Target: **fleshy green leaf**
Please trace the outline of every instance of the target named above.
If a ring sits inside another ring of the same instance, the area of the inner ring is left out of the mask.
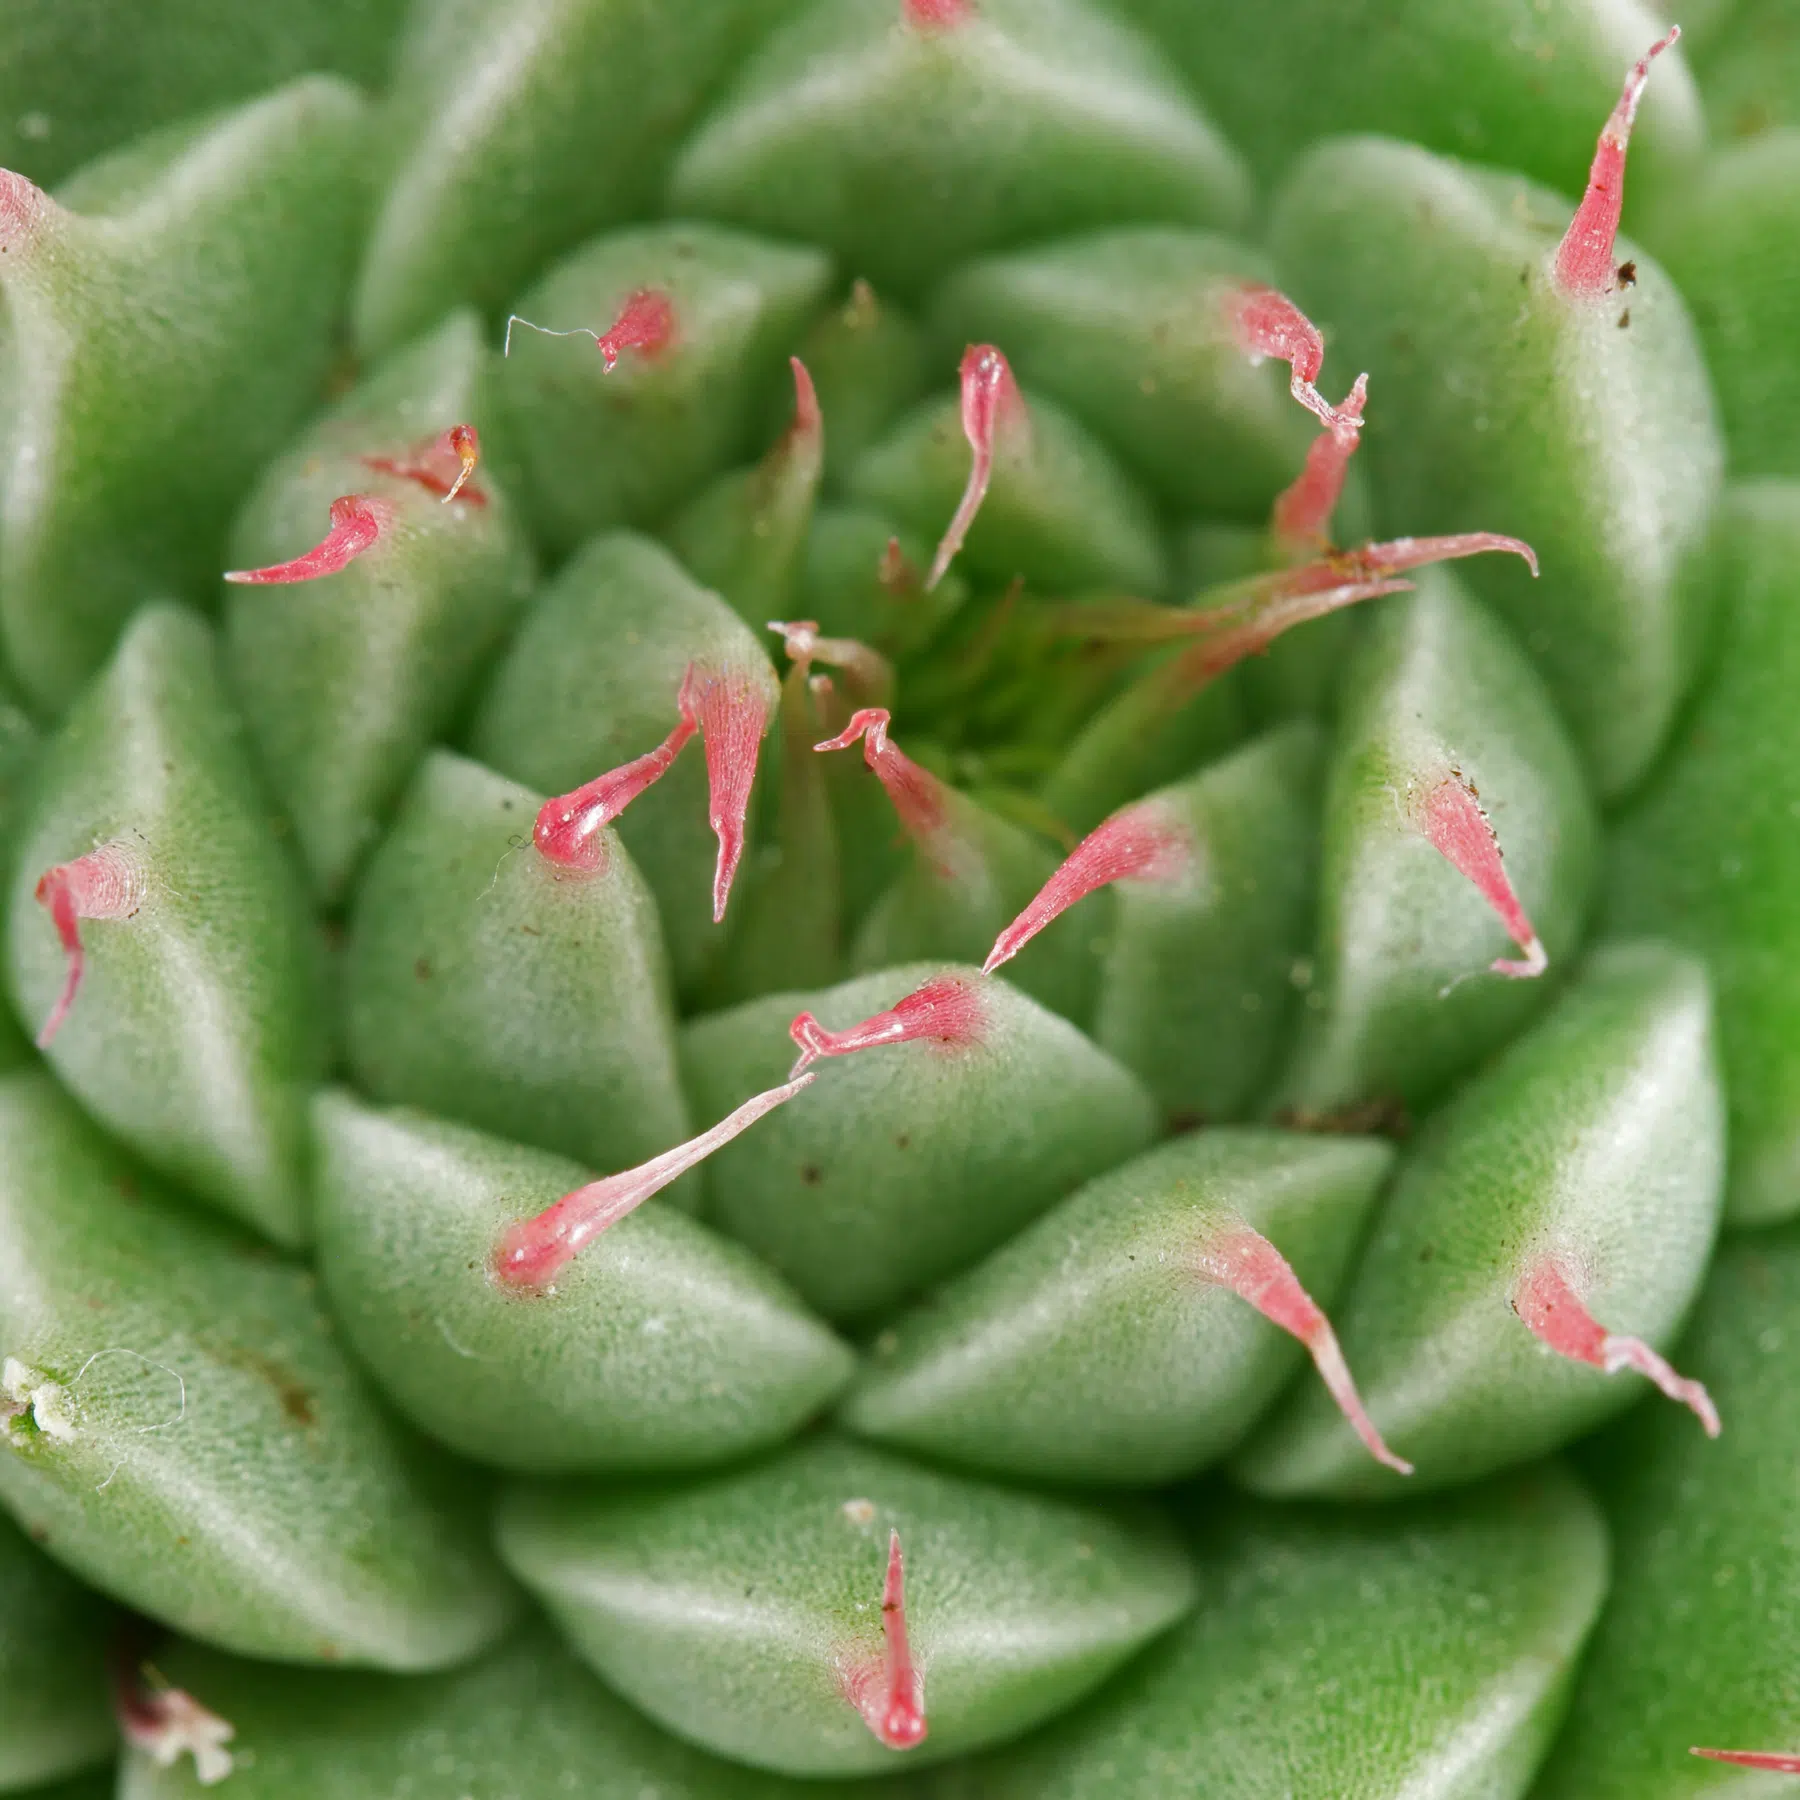
[[[844,1422],[861,1433],[932,1457],[1028,1479],[1150,1486],[1193,1471],[1231,1448],[1294,1372],[1301,1346],[1202,1270],[1206,1244],[1220,1230],[1246,1224],[1275,1243],[1315,1301],[1328,1307],[1349,1267],[1392,1153],[1378,1141],[1225,1130],[1179,1137],[1089,1184],[881,1336],[868,1369],[844,1403]]]
[[[9,1520],[0,1518],[0,1790],[8,1791],[53,1780],[109,1758],[117,1741],[106,1690],[106,1638],[112,1622],[111,1610],[44,1557]]]
[[[378,123],[391,173],[367,248],[356,297],[355,332],[364,354],[388,350],[432,324],[452,303],[467,299],[492,315],[550,258],[596,231],[649,211],[670,155],[703,96],[777,18],[791,9],[792,0],[733,0],[678,10],[653,0],[441,0],[417,11],[398,57],[391,92]]]
[[[266,472],[237,520],[228,555],[237,569],[276,563],[317,541],[333,498],[354,491],[376,495],[395,515],[375,546],[339,574],[275,591],[239,586],[229,593],[226,633],[228,664],[272,786],[289,810],[316,886],[327,900],[335,900],[385,821],[422,752],[454,718],[474,676],[491,658],[531,589],[532,563],[506,499],[481,470],[455,501],[408,475],[370,466],[372,458],[407,467],[425,445],[473,416],[483,356],[477,320],[464,311],[380,368]]]
[[[558,263],[513,304],[517,315],[549,330],[579,333],[561,338],[513,325],[510,353],[495,371],[495,397],[510,489],[557,551],[567,552],[595,530],[656,521],[706,477],[749,455],[770,394],[788,378],[784,357],[825,299],[830,279],[830,260],[811,247],[767,241],[705,224],[667,223],[642,226],[597,238]],[[605,334],[635,294],[663,296],[671,312],[667,341],[649,349],[625,349],[612,369],[583,331]]]
[[[1800,126],[1800,20],[1784,0],[1734,0],[1716,33],[1695,54],[1703,81],[1708,113],[1717,133],[1733,138],[1750,139],[1778,126]]]
[[[815,380],[826,423],[825,480],[832,489],[841,488],[854,462],[929,385],[929,353],[922,331],[910,317],[876,295],[866,280],[854,281],[847,301],[815,322],[797,352]]]
[[[1619,1356],[1626,1336],[1668,1349],[1702,1280],[1717,1226],[1724,1173],[1723,1099],[1714,1061],[1710,996],[1701,967],[1665,946],[1616,946],[1598,953],[1545,1019],[1509,1047],[1432,1121],[1408,1155],[1370,1245],[1335,1313],[1343,1350],[1381,1434],[1417,1467],[1413,1486],[1439,1486],[1476,1477],[1553,1449],[1643,1396],[1644,1385]],[[1250,1445],[1238,1465],[1241,1479],[1260,1494],[1350,1497],[1392,1493],[1399,1483],[1370,1460],[1331,1404],[1301,1387]],[[1594,1356],[1608,1371],[1553,1351],[1527,1324],[1535,1299],[1553,1313],[1549,1331],[1576,1326],[1571,1301],[1608,1335]],[[1545,1282],[1546,1269],[1557,1271],[1566,1293]]]
[[[211,633],[193,613],[153,605],[136,614],[110,664],[77,703],[45,750],[18,840],[8,930],[9,973],[15,1003],[28,1023],[51,1021],[66,989],[67,961],[51,911],[33,896],[44,872],[91,857],[118,889],[78,925],[86,965],[76,997],[47,1050],[58,1076],[97,1119],[158,1170],[287,1245],[305,1236],[301,1165],[305,1098],[321,1061],[316,959],[298,870],[274,835],[269,809],[249,766],[242,725],[220,687]]]
[[[1148,503],[1102,444],[1077,419],[1044,395],[1025,395],[1026,430],[999,436],[986,500],[970,529],[959,563],[967,573],[1004,583],[1018,576],[1054,592],[1113,584],[1129,591],[1160,595],[1169,584],[1166,548]],[[852,495],[928,537],[936,538],[950,521],[969,476],[970,454],[956,398],[943,398],[912,409],[862,457],[849,476]]]
[[[584,1489],[515,1489],[503,1502],[498,1529],[503,1552],[587,1660],[625,1696],[680,1735],[752,1765],[812,1776],[893,1770],[902,1758],[875,1738],[850,1696],[883,1660],[883,1578],[894,1531],[904,1548],[906,1633],[922,1683],[927,1735],[905,1758],[915,1765],[1017,1733],[1069,1705],[1185,1611],[1192,1597],[1187,1563],[1161,1520],[1021,1494],[930,1471],[835,1438],[819,1438],[739,1473],[683,1488],[616,1494]]]
[[[917,533],[878,510],[849,505],[821,507],[814,515],[802,566],[798,612],[819,623],[823,634],[853,638],[891,656],[918,652],[967,599],[967,586],[954,568],[930,593],[923,588],[936,529]],[[889,544],[898,544],[898,559],[890,555]]]
[[[1546,674],[1603,797],[1614,797],[1639,779],[1662,741],[1693,671],[1698,625],[1679,577],[1683,559],[1701,539],[1718,485],[1723,452],[1701,352],[1681,298],[1660,268],[1623,239],[1614,254],[1633,274],[1626,289],[1592,297],[1565,294],[1553,274],[1558,242],[1570,220],[1571,204],[1522,179],[1437,158],[1416,147],[1369,137],[1326,144],[1297,166],[1277,200],[1270,238],[1280,267],[1333,346],[1328,392],[1343,388],[1358,369],[1372,371],[1364,451],[1383,532],[1501,531],[1531,542],[1542,563],[1541,581],[1509,557],[1470,563],[1469,584],[1504,615]],[[1593,101],[1597,126],[1615,88],[1609,82]]]
[[[669,1206],[644,1206],[596,1237],[545,1292],[510,1293],[495,1281],[491,1264],[501,1232],[591,1178],[581,1166],[418,1114],[378,1112],[338,1093],[315,1101],[319,1270],[352,1345],[403,1412],[431,1435],[478,1460],[525,1472],[695,1467],[779,1442],[828,1400],[850,1373],[851,1356],[756,1258]]]
[[[1733,1170],[1727,1206],[1735,1222],[1760,1223],[1790,1216],[1800,1205],[1800,1067],[1792,1053],[1800,1028],[1800,952],[1792,897],[1800,880],[1800,844],[1794,823],[1800,799],[1800,728],[1791,699],[1800,676],[1800,485],[1770,482],[1733,491],[1715,526],[1711,558],[1724,616],[1716,666],[1698,706],[1685,721],[1666,762],[1615,835],[1608,886],[1610,921],[1620,930],[1664,933],[1706,957],[1718,992],[1721,1044],[1728,1076]]]
[[[1471,0],[1449,8],[1430,0],[1390,0],[1377,21],[1328,0],[1286,0],[1280,8],[1244,6],[1233,0],[1125,0],[1121,9],[1156,35],[1261,174],[1274,175],[1305,145],[1336,132],[1378,131],[1483,164],[1512,168],[1570,192],[1580,192],[1599,124],[1625,70],[1661,31],[1666,9],[1631,0]],[[1682,63],[1667,58],[1644,102],[1633,151],[1641,179],[1692,167],[1705,138],[1694,80]]]
[[[471,1481],[390,1425],[337,1343],[314,1295],[313,1277],[143,1182],[43,1076],[22,1074],[0,1081],[0,1351],[10,1362],[0,1498],[56,1556],[107,1593],[184,1631],[254,1657],[420,1669],[459,1661],[490,1641],[511,1617],[514,1601],[482,1542]]]
[[[1310,1117],[1374,1102],[1421,1106],[1538,1012],[1549,997],[1546,982],[1490,973],[1493,960],[1514,954],[1507,930],[1474,885],[1433,845],[1416,819],[1416,799],[1448,773],[1471,789],[1498,842],[1504,870],[1547,951],[1552,981],[1578,944],[1596,871],[1598,826],[1580,766],[1541,681],[1506,630],[1440,569],[1420,575],[1418,593],[1384,600],[1371,618],[1344,674],[1324,809],[1317,968],[1289,1065],[1278,1086],[1278,1105]]]
[[[543,797],[441,750],[429,756],[358,888],[347,965],[350,1063],[363,1087],[378,1099],[414,1105],[613,1171],[669,1148],[687,1135],[690,1125],[678,1082],[667,971],[653,898],[624,847],[609,833],[603,866],[589,871],[558,867],[535,850],[530,834]]]
[[[1284,371],[1252,368],[1225,328],[1222,295],[1247,282],[1273,282],[1272,266],[1261,252],[1208,233],[1146,226],[1115,229],[976,262],[956,272],[933,298],[930,319],[944,343],[989,339],[1004,347],[1019,377],[1088,421],[1166,504],[1263,521],[1274,495],[1297,475],[1315,428],[1289,397]]]
[[[439,1676],[402,1678],[277,1669],[182,1645],[159,1658],[158,1667],[233,1723],[236,1761],[226,1792],[235,1800],[320,1800],[325,1797],[450,1792],[482,1800],[504,1795],[537,1800],[578,1793],[588,1800],[845,1800],[868,1791],[860,1785],[804,1783],[728,1765],[669,1738],[601,1686],[546,1630],[535,1626],[466,1670]],[[125,1765],[120,1800],[195,1800],[201,1791],[186,1760],[165,1771],[138,1754]]]
[[[55,203],[29,189],[8,189],[0,213],[10,330],[0,371],[0,415],[8,420],[8,446],[0,489],[0,626],[10,664],[38,708],[60,709],[108,654],[126,616],[147,597],[205,589],[217,572],[218,539],[246,479],[313,407],[332,353],[331,334],[368,197],[359,169],[366,112],[355,91],[333,78],[308,77],[228,114],[166,131],[84,171]]]
[[[985,1018],[980,1039],[971,1043],[911,1042],[862,1052],[822,1067],[815,1085],[711,1159],[707,1177],[713,1218],[779,1269],[828,1318],[855,1317],[889,1306],[988,1250],[1076,1185],[1146,1147],[1154,1134],[1154,1107],[1138,1081],[1066,1022],[1007,985],[969,973]],[[843,1028],[889,1006],[939,970],[917,965],[858,978],[819,994],[772,995],[693,1023],[683,1033],[682,1060],[696,1112],[713,1118],[782,1079],[794,1055],[786,1027],[802,1008],[815,1011],[828,1029]]]
[[[1309,1795],[1345,1800],[1520,1800],[1556,1728],[1577,1658],[1606,1593],[1608,1548],[1602,1516],[1573,1480],[1553,1468],[1427,1507],[1354,1515],[1236,1509],[1202,1526],[1200,1604],[1193,1617],[1073,1717],[1019,1749],[978,1760],[943,1783],[942,1800],[1166,1800],[1183,1793],[1263,1800]]]
[[[1680,1414],[1648,1408],[1599,1443],[1594,1461],[1616,1537],[1618,1578],[1576,1690],[1569,1723],[1539,1791],[1543,1800],[1778,1799],[1794,1786],[1778,1777],[1734,1772],[1688,1755],[1691,1745],[1780,1753],[1800,1749],[1800,1613],[1800,1540],[1794,1529],[1792,1476],[1800,1448],[1800,1418],[1792,1403],[1792,1350],[1800,1329],[1800,1238],[1791,1230],[1741,1240],[1723,1248],[1682,1346],[1683,1365],[1705,1382],[1729,1424],[1719,1443],[1707,1443]]]
[[[1094,1038],[1145,1081],[1168,1115],[1212,1120],[1237,1116],[1261,1094],[1292,1015],[1295,965],[1309,939],[1321,743],[1316,727],[1300,722],[1271,733],[1152,800],[1184,830],[1192,855],[1183,873],[1169,880],[1124,880],[1115,889],[1110,945],[1103,961]]]
[[[773,692],[764,634],[753,634],[719,597],[698,586],[661,545],[619,532],[590,541],[540,593],[480,703],[470,737],[473,754],[512,778],[557,795],[655,747],[677,722],[677,698],[687,666],[696,661],[760,668]],[[708,823],[706,770],[695,747],[623,814],[617,829],[657,899],[677,985],[684,994],[696,989],[722,947],[710,900],[717,844]]]

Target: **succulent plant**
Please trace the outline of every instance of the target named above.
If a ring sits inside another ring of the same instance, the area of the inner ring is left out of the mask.
[[[1165,1800],[1643,1800],[1776,1794],[1800,1767],[1800,1543],[1791,1515],[1800,1296],[1800,41],[1790,0],[1703,0],[1681,34],[1638,0],[1278,0],[414,0],[15,2],[0,38],[0,806],[8,1015],[0,1026],[0,1793],[638,1800]]]

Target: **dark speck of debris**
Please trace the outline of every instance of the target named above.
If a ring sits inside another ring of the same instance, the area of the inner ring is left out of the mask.
[[[895,1141],[896,1148],[902,1150],[909,1149],[911,1140],[909,1133],[902,1132],[896,1136]]]
[[[810,1186],[818,1186],[822,1179],[822,1171],[818,1165],[808,1163],[802,1166],[800,1173],[803,1184]]]
[[[416,959],[414,966],[414,973],[417,980],[422,981],[430,980],[432,973],[432,969],[428,958],[421,956]]]
[[[1622,330],[1629,328],[1630,318],[1630,309],[1626,308],[1621,311],[1617,321],[1617,327]]]
[[[1616,273],[1617,284],[1622,290],[1634,286],[1637,280],[1637,267],[1634,261],[1628,261],[1618,266]]]

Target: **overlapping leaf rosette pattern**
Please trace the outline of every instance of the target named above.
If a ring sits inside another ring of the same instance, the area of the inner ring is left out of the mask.
[[[992,1800],[1636,1800],[1780,1792],[1800,1750],[1800,1404],[1800,259],[1800,37],[1782,0],[1711,0],[1680,31],[1636,0],[1281,0],[498,0],[24,3],[0,27],[0,815],[7,865],[0,1151],[0,1789],[165,1800],[222,1782],[237,1797]]]

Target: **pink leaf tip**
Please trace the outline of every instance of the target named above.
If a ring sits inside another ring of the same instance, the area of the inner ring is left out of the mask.
[[[887,658],[858,640],[821,636],[817,621],[768,621],[768,629],[782,636],[785,655],[800,669],[810,672],[814,662],[842,671],[852,692],[867,701],[880,701],[893,690],[893,669]]]
[[[1690,1750],[1691,1755],[1752,1769],[1779,1773],[1800,1774],[1800,1754],[1760,1752],[1695,1747]]]
[[[819,753],[847,749],[862,740],[865,763],[879,778],[906,830],[926,848],[934,848],[948,824],[947,791],[937,778],[906,756],[886,735],[892,718],[886,708],[868,707],[855,711],[840,735],[813,746]]]
[[[647,357],[656,357],[674,341],[675,316],[671,298],[660,289],[640,289],[629,295],[610,328],[595,339],[607,373],[614,369],[626,349],[635,349]]]
[[[845,1695],[860,1714],[873,1735],[886,1747],[899,1751],[912,1749],[927,1736],[922,1675],[913,1660],[908,1637],[905,1604],[903,1555],[898,1531],[891,1529],[881,1605],[884,1651],[879,1662],[858,1662],[845,1675]]]
[[[905,22],[917,30],[928,33],[948,31],[964,24],[974,15],[972,0],[902,0],[902,11]]]
[[[1681,28],[1673,25],[1628,72],[1621,95],[1600,133],[1585,192],[1553,261],[1555,278],[1562,291],[1574,297],[1597,298],[1611,291],[1615,283],[1614,252],[1621,215],[1628,144],[1638,106],[1649,78],[1652,60],[1678,41]]]
[[[1350,460],[1359,445],[1369,377],[1360,374],[1347,397],[1336,410],[1336,420],[1325,425],[1309,447],[1303,471],[1277,498],[1272,509],[1271,530],[1279,545],[1290,552],[1312,553],[1329,546],[1329,522],[1340,498]]]
[[[1119,880],[1174,881],[1186,875],[1192,867],[1193,847],[1189,835],[1162,803],[1146,799],[1116,811],[1079,843],[1025,908],[998,936],[982,968],[988,974],[1007,962],[1062,913],[1088,895]]]
[[[1517,979],[1538,977],[1548,968],[1548,956],[1506,873],[1498,838],[1479,800],[1477,789],[1459,770],[1448,768],[1409,783],[1402,811],[1407,823],[1475,887],[1524,954],[1521,959],[1497,958],[1489,966],[1490,972]]]
[[[9,254],[25,245],[42,219],[48,214],[54,204],[42,190],[25,177],[11,170],[0,168],[0,254]],[[4,272],[5,265],[0,265],[0,272]]]
[[[125,920],[135,915],[148,892],[146,876],[136,850],[126,840],[114,839],[70,862],[53,866],[41,876],[35,887],[35,899],[48,910],[66,957],[66,975],[62,991],[35,1042],[40,1049],[48,1048],[70,1012],[83,977],[85,957],[79,926],[81,920]]]
[[[784,1084],[753,1096],[708,1130],[634,1168],[596,1180],[568,1193],[536,1216],[513,1224],[500,1238],[491,1261],[494,1276],[504,1287],[523,1292],[543,1291],[586,1244],[762,1118],[800,1093],[817,1078],[812,1074],[799,1074]]]
[[[244,584],[286,584],[304,582],[338,573],[375,545],[392,522],[392,511],[384,502],[371,496],[354,494],[339,497],[330,503],[331,528],[325,538],[312,549],[289,561],[252,570],[226,572],[225,581]]]
[[[814,383],[807,368],[798,356],[790,356],[789,360],[796,391],[795,411],[785,434],[785,442],[791,446],[802,443],[812,447],[816,453],[823,449],[823,418]]]
[[[598,834],[668,770],[695,732],[701,737],[708,771],[710,824],[720,844],[713,889],[715,922],[722,920],[744,845],[747,813],[763,738],[773,711],[772,681],[759,681],[753,674],[727,667],[705,669],[690,663],[677,696],[678,722],[660,746],[543,805],[533,828],[534,844],[547,859],[566,868],[592,871],[604,864],[604,842]]]
[[[1390,1450],[1364,1407],[1329,1321],[1302,1286],[1287,1260],[1271,1242],[1244,1223],[1233,1221],[1216,1228],[1199,1246],[1198,1269],[1206,1280],[1225,1286],[1306,1347],[1330,1394],[1363,1445],[1376,1460],[1401,1475],[1412,1475],[1414,1466]]]
[[[972,345],[965,351],[960,370],[962,427],[972,453],[970,474],[962,498],[938,547],[925,584],[927,592],[936,588],[961,548],[986,495],[992,474],[997,445],[1003,434],[1021,437],[1028,424],[1023,400],[1004,354],[993,345]]]
[[[1547,1255],[1535,1258],[1522,1275],[1511,1298],[1514,1310],[1533,1335],[1558,1355],[1596,1367],[1609,1375],[1630,1368],[1646,1376],[1667,1396],[1694,1411],[1708,1437],[1720,1436],[1721,1424],[1715,1407],[1703,1384],[1679,1376],[1665,1359],[1639,1338],[1611,1334],[1591,1316],[1561,1263]]]
[[[904,553],[897,536],[890,536],[878,563],[877,578],[880,585],[887,593],[897,598],[914,596],[922,591],[922,581],[918,569]]]
[[[802,1012],[790,1024],[790,1035],[800,1052],[793,1069],[796,1076],[819,1058],[844,1056],[871,1048],[923,1040],[962,1048],[980,1041],[987,1025],[985,1003],[972,983],[958,976],[932,977],[888,1009],[837,1032],[823,1027],[811,1012]]]
[[[232,1774],[234,1755],[225,1747],[235,1736],[234,1727],[181,1689],[151,1678],[143,1665],[130,1662],[114,1670],[113,1708],[122,1736],[131,1747],[147,1755],[158,1768],[169,1769],[184,1753],[192,1756],[197,1780],[203,1786],[212,1786]]]
[[[478,507],[487,505],[486,492],[470,483],[480,457],[479,437],[474,426],[460,423],[449,428],[429,444],[402,457],[367,455],[360,460],[371,469],[419,484],[446,504],[460,497]]]
[[[1360,431],[1360,416],[1351,417],[1332,407],[1314,385],[1323,366],[1324,340],[1315,326],[1286,295],[1266,285],[1251,283],[1228,290],[1223,301],[1226,320],[1238,348],[1256,364],[1270,356],[1290,366],[1290,392],[1299,403],[1313,413],[1327,429]]]

